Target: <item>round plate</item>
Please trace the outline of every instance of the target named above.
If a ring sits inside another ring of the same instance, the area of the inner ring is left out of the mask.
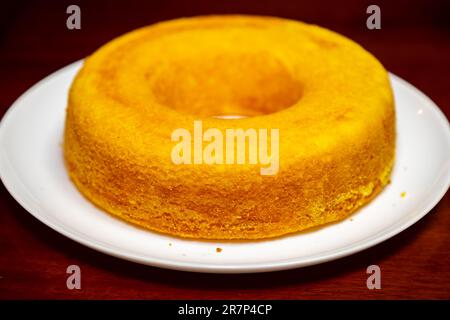
[[[321,263],[352,254],[377,244],[395,235],[413,224],[431,210],[447,191],[450,181],[450,130],[448,121],[435,104],[412,85],[393,75],[391,79],[395,94],[397,117],[397,146],[396,161],[391,184],[369,204],[344,221],[310,231],[265,241],[221,242],[185,240],[146,231],[117,219],[95,207],[80,194],[69,179],[65,169],[62,153],[62,141],[68,90],[72,80],[83,62],[79,61],[56,72],[38,83],[21,96],[6,113],[0,125],[0,167],[1,179],[12,196],[28,211],[38,219],[60,233],[84,245],[111,255],[143,264],[173,269],[204,272],[227,273],[261,272],[294,268]]]

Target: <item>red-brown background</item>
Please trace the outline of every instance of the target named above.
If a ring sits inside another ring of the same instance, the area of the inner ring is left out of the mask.
[[[24,298],[127,299],[253,298],[294,299],[318,298],[323,299],[347,298],[378,299],[401,298],[450,298],[450,199],[448,195],[423,219],[404,232],[380,245],[350,257],[322,265],[288,271],[265,274],[241,275],[214,275],[179,272],[138,265],[107,256],[84,247],[60,235],[42,224],[21,208],[2,186],[0,193],[0,299]],[[129,30],[158,21],[183,16],[217,13],[240,13],[274,15],[315,23],[332,29],[352,38],[376,55],[389,70],[408,80],[429,95],[449,117],[450,89],[450,1],[404,1],[374,2],[382,8],[382,30],[370,31],[365,28],[367,1],[267,1],[261,0],[245,1],[74,1],[12,1],[0,4],[0,113],[4,113],[17,97],[38,80],[65,65],[82,58],[107,41]],[[370,291],[366,288],[366,266],[377,263],[382,269],[382,290]],[[71,4],[79,4],[82,12],[82,30],[70,31],[66,29],[66,7]],[[82,268],[82,290],[69,291],[66,287],[66,266],[76,264]]]

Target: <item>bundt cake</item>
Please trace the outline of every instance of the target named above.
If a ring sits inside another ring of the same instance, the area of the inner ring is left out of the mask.
[[[280,236],[343,219],[368,202],[388,183],[395,153],[395,114],[393,96],[387,73],[378,60],[353,41],[321,27],[279,18],[253,16],[226,15],[185,18],[160,23],[133,31],[109,42],[86,59],[70,89],[65,127],[64,154],[70,177],[83,195],[104,210],[129,222],[157,232],[194,239],[259,239]],[[261,165],[252,163],[174,163],[171,157],[175,144],[172,135],[179,127],[192,131],[195,121],[201,121],[203,129],[214,128],[223,133],[228,129],[277,130],[279,163],[273,174],[261,174]],[[226,115],[238,115],[242,118],[226,119]]]

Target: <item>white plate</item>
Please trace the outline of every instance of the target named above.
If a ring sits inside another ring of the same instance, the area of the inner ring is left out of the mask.
[[[80,60],[56,72],[31,88],[16,101],[4,117],[0,126],[0,168],[1,178],[7,189],[22,206],[39,220],[60,233],[80,243],[97,250],[118,257],[140,263],[167,268],[191,271],[225,273],[261,272],[294,268],[321,263],[352,254],[384,241],[410,226],[431,210],[447,191],[450,181],[450,131],[448,121],[435,104],[414,87],[398,77],[391,75],[391,81],[395,92],[398,132],[396,161],[391,184],[373,201],[348,219],[316,230],[266,241],[242,242],[216,242],[183,240],[150,232],[130,225],[99,210],[83,197],[69,180],[64,166],[61,147],[67,95],[70,84],[81,64]],[[222,248],[222,252],[215,252],[218,247]],[[405,191],[406,197],[400,196]]]

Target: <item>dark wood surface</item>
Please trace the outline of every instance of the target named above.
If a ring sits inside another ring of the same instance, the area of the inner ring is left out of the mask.
[[[332,262],[312,267],[265,274],[227,275],[198,274],[166,270],[139,265],[117,259],[86,248],[64,237],[42,224],[23,209],[2,186],[0,193],[0,299],[26,298],[41,299],[55,298],[94,299],[200,299],[204,298],[275,299],[324,299],[351,298],[364,299],[419,298],[450,299],[450,198],[447,194],[427,216],[410,228],[386,242],[358,254]],[[53,71],[85,56],[107,41],[129,30],[158,21],[183,16],[213,13],[244,13],[273,15],[302,20],[327,27],[351,37],[377,56],[388,69],[409,81],[427,94],[450,116],[450,1],[401,1],[379,2],[382,14],[382,30],[371,31],[365,28],[367,1],[227,1],[128,1],[13,1],[0,4],[0,108],[1,114],[30,86]],[[69,4],[79,4],[82,12],[82,29],[78,31],[66,30],[66,9]],[[373,291],[366,289],[366,267],[372,264],[380,265],[382,274],[382,289]],[[66,267],[71,264],[80,265],[82,272],[82,289],[70,291],[66,287]]]

